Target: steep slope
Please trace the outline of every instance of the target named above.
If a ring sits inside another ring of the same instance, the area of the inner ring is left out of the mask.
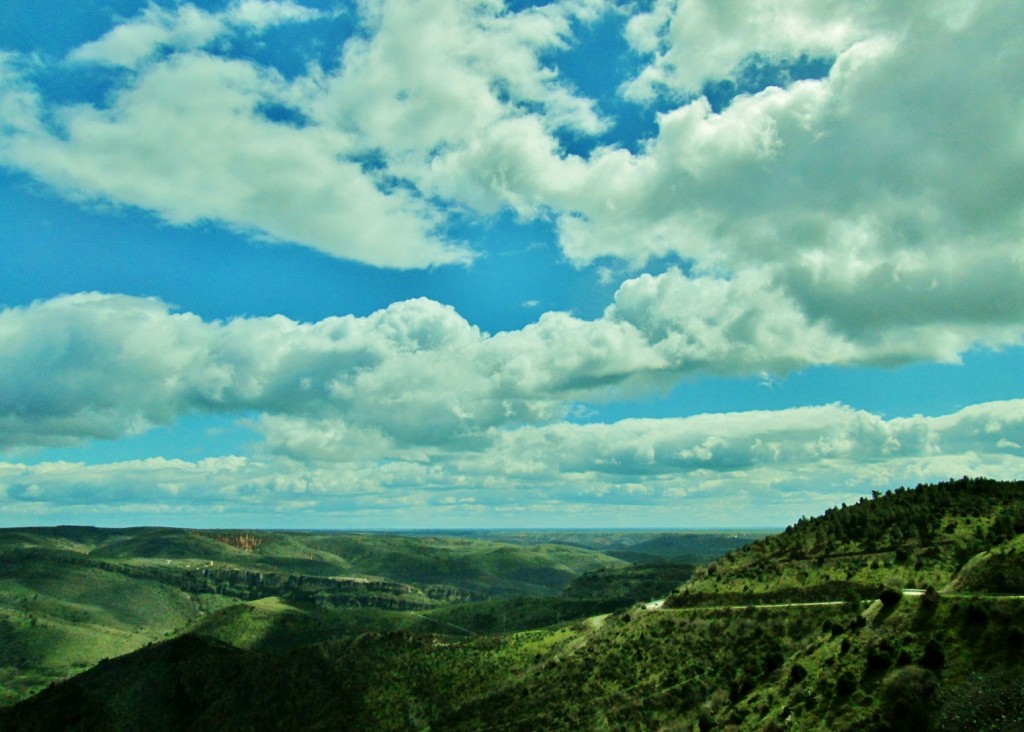
[[[850,505],[830,509],[818,518],[804,518],[781,533],[746,546],[708,565],[668,600],[668,605],[677,607],[736,602],[774,602],[876,597],[881,587],[942,588],[952,581],[958,570],[975,554],[996,546],[1024,531],[1024,483],[968,478],[910,489],[899,488]]]
[[[277,653],[248,652],[194,636],[185,636],[102,665],[0,714],[0,726],[6,730],[222,729],[501,730],[772,729],[823,730],[1013,730],[1024,726],[1024,704],[1019,685],[1024,617],[1020,606],[983,601],[939,601],[937,608],[923,610],[922,600],[906,598],[890,612],[864,615],[843,606],[782,609],[632,611],[611,616],[599,628],[588,622],[560,629],[468,640],[394,632],[364,634],[346,643],[324,643]]]
[[[131,577],[74,552],[32,549],[7,551],[0,554],[0,704],[11,703],[52,682],[90,667],[105,658],[121,655],[180,630],[194,620],[232,601],[213,595],[194,595],[162,582]]]
[[[1018,536],[974,556],[962,567],[948,587],[951,592],[991,594],[1024,595],[1024,536]]]

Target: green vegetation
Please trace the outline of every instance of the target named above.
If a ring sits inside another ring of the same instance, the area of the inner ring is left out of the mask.
[[[16,701],[48,684],[91,667],[104,658],[118,656],[179,631],[194,620],[229,603],[227,599],[214,595],[193,595],[162,583],[140,579],[107,570],[103,565],[68,560],[59,552],[5,552],[0,560],[0,704]]]
[[[830,509],[818,518],[802,519],[783,532],[751,544],[709,564],[668,601],[674,607],[741,602],[751,599],[762,602],[809,601],[843,598],[874,599],[882,587],[946,588],[969,559],[990,548],[996,551],[991,568],[1013,565],[1014,531],[1024,531],[1024,483],[965,479],[909,489],[900,488],[851,505]],[[974,585],[978,591],[1003,592],[998,587],[985,585],[995,576],[990,572],[978,575]],[[1012,542],[998,549],[1007,539]]]
[[[1024,595],[1024,540],[1024,536],[1018,536],[975,556],[961,569],[950,587],[959,592],[967,592]]]
[[[596,569],[633,571],[625,561],[584,546],[548,541],[560,538],[558,533],[522,534],[515,544],[498,541],[498,533],[479,536],[197,531],[164,528],[108,529],[68,526],[0,530],[0,706],[8,705],[97,664],[190,629],[243,649],[280,649],[373,631],[404,629],[424,633],[452,631],[465,635],[527,629],[617,609],[645,596],[632,593],[627,579],[613,593],[587,597],[559,595],[574,580]],[[590,537],[601,544],[608,534],[594,534]]]
[[[452,535],[523,545],[558,544],[590,549],[636,564],[670,563],[695,565],[704,564],[773,532],[747,530],[730,532],[708,531],[671,532],[665,531],[592,531],[478,531],[452,532]]]
[[[543,595],[509,597],[506,583],[488,600],[433,596],[422,587],[444,585],[457,594],[469,588],[431,569],[423,586],[390,577],[365,595],[382,600],[393,584],[434,603],[415,608],[331,604],[316,594],[241,599],[204,593],[226,605],[194,613],[188,630],[82,672],[0,712],[0,728],[13,730],[342,729],[385,730],[876,730],[1024,730],[1024,602],[1021,597],[1024,484],[968,479],[885,494],[827,512],[716,559],[690,576],[689,565],[615,563],[581,572],[560,549],[586,549],[547,541],[498,544],[493,534],[475,548],[470,537],[387,537],[378,556],[424,542],[422,552],[447,551],[453,563],[481,560],[468,582],[476,583],[525,550],[520,566],[527,585],[549,576]],[[213,538],[217,551],[236,552],[234,572],[253,562],[283,561],[284,547],[312,549],[318,562],[349,561],[349,572],[370,562],[356,550],[367,539],[268,534],[234,544]],[[36,553],[86,552],[97,535],[81,532],[68,548],[51,535]],[[40,591],[42,579],[23,568],[0,576],[0,586]],[[147,574],[133,575],[72,562],[75,571],[106,572],[117,581],[158,583]],[[122,567],[149,573],[173,557],[130,557]],[[663,607],[644,604],[680,582]],[[91,607],[83,590],[74,602]],[[407,556],[403,572],[418,564]],[[578,573],[565,581],[565,567]]]
[[[652,600],[665,597],[668,593],[690,578],[695,568],[691,564],[662,564],[636,565],[625,568],[606,568],[587,573],[576,579],[567,586],[563,594],[568,597],[582,599],[607,599],[616,598]]]

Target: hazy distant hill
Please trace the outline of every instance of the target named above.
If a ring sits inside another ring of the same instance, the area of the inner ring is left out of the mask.
[[[890,492],[807,520],[718,559],[678,588],[663,608],[638,604],[561,624],[547,613],[643,591],[669,571],[633,566],[598,571],[575,580],[560,597],[444,604],[420,613],[355,608],[343,611],[277,599],[244,602],[210,614],[187,633],[102,664],[7,710],[0,710],[0,730],[186,729],[535,730],[1022,730],[1024,722],[1024,601],[1021,597],[1024,483],[965,480]],[[553,621],[552,627],[522,631],[508,626],[512,624]]]
[[[634,563],[650,563],[662,562],[686,564],[702,564],[774,532],[765,530],[665,531],[553,530],[497,531],[477,531],[449,532],[453,535],[518,544],[533,545],[545,543],[567,545],[590,549]]]

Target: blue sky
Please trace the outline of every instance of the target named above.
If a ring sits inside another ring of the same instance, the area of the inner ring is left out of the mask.
[[[796,0],[511,3],[447,0],[344,3],[289,0],[39,3],[8,0],[0,43],[0,525],[55,524],[372,528],[779,526],[875,490],[964,475],[1021,478],[1024,457],[1024,49],[1020,3],[998,0],[888,3]]]

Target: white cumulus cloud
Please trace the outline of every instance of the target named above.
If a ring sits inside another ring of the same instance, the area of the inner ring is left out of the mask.
[[[176,312],[159,300],[93,293],[65,296],[0,311],[0,440],[6,447],[70,444],[90,437],[113,438],[172,423],[188,413],[251,414],[282,451],[308,457],[345,449],[355,457],[376,454],[429,454],[431,450],[467,449],[487,441],[490,429],[556,423],[568,416],[577,402],[629,398],[664,388],[691,374],[745,375],[788,372],[809,366],[891,361],[894,345],[886,340],[857,342],[808,321],[790,302],[775,302],[757,279],[691,280],[675,269],[658,277],[644,276],[625,282],[602,318],[589,320],[551,311],[520,330],[488,334],[469,323],[452,308],[424,298],[400,302],[364,317],[342,316],[304,324],[279,315],[208,322],[193,314]]]

